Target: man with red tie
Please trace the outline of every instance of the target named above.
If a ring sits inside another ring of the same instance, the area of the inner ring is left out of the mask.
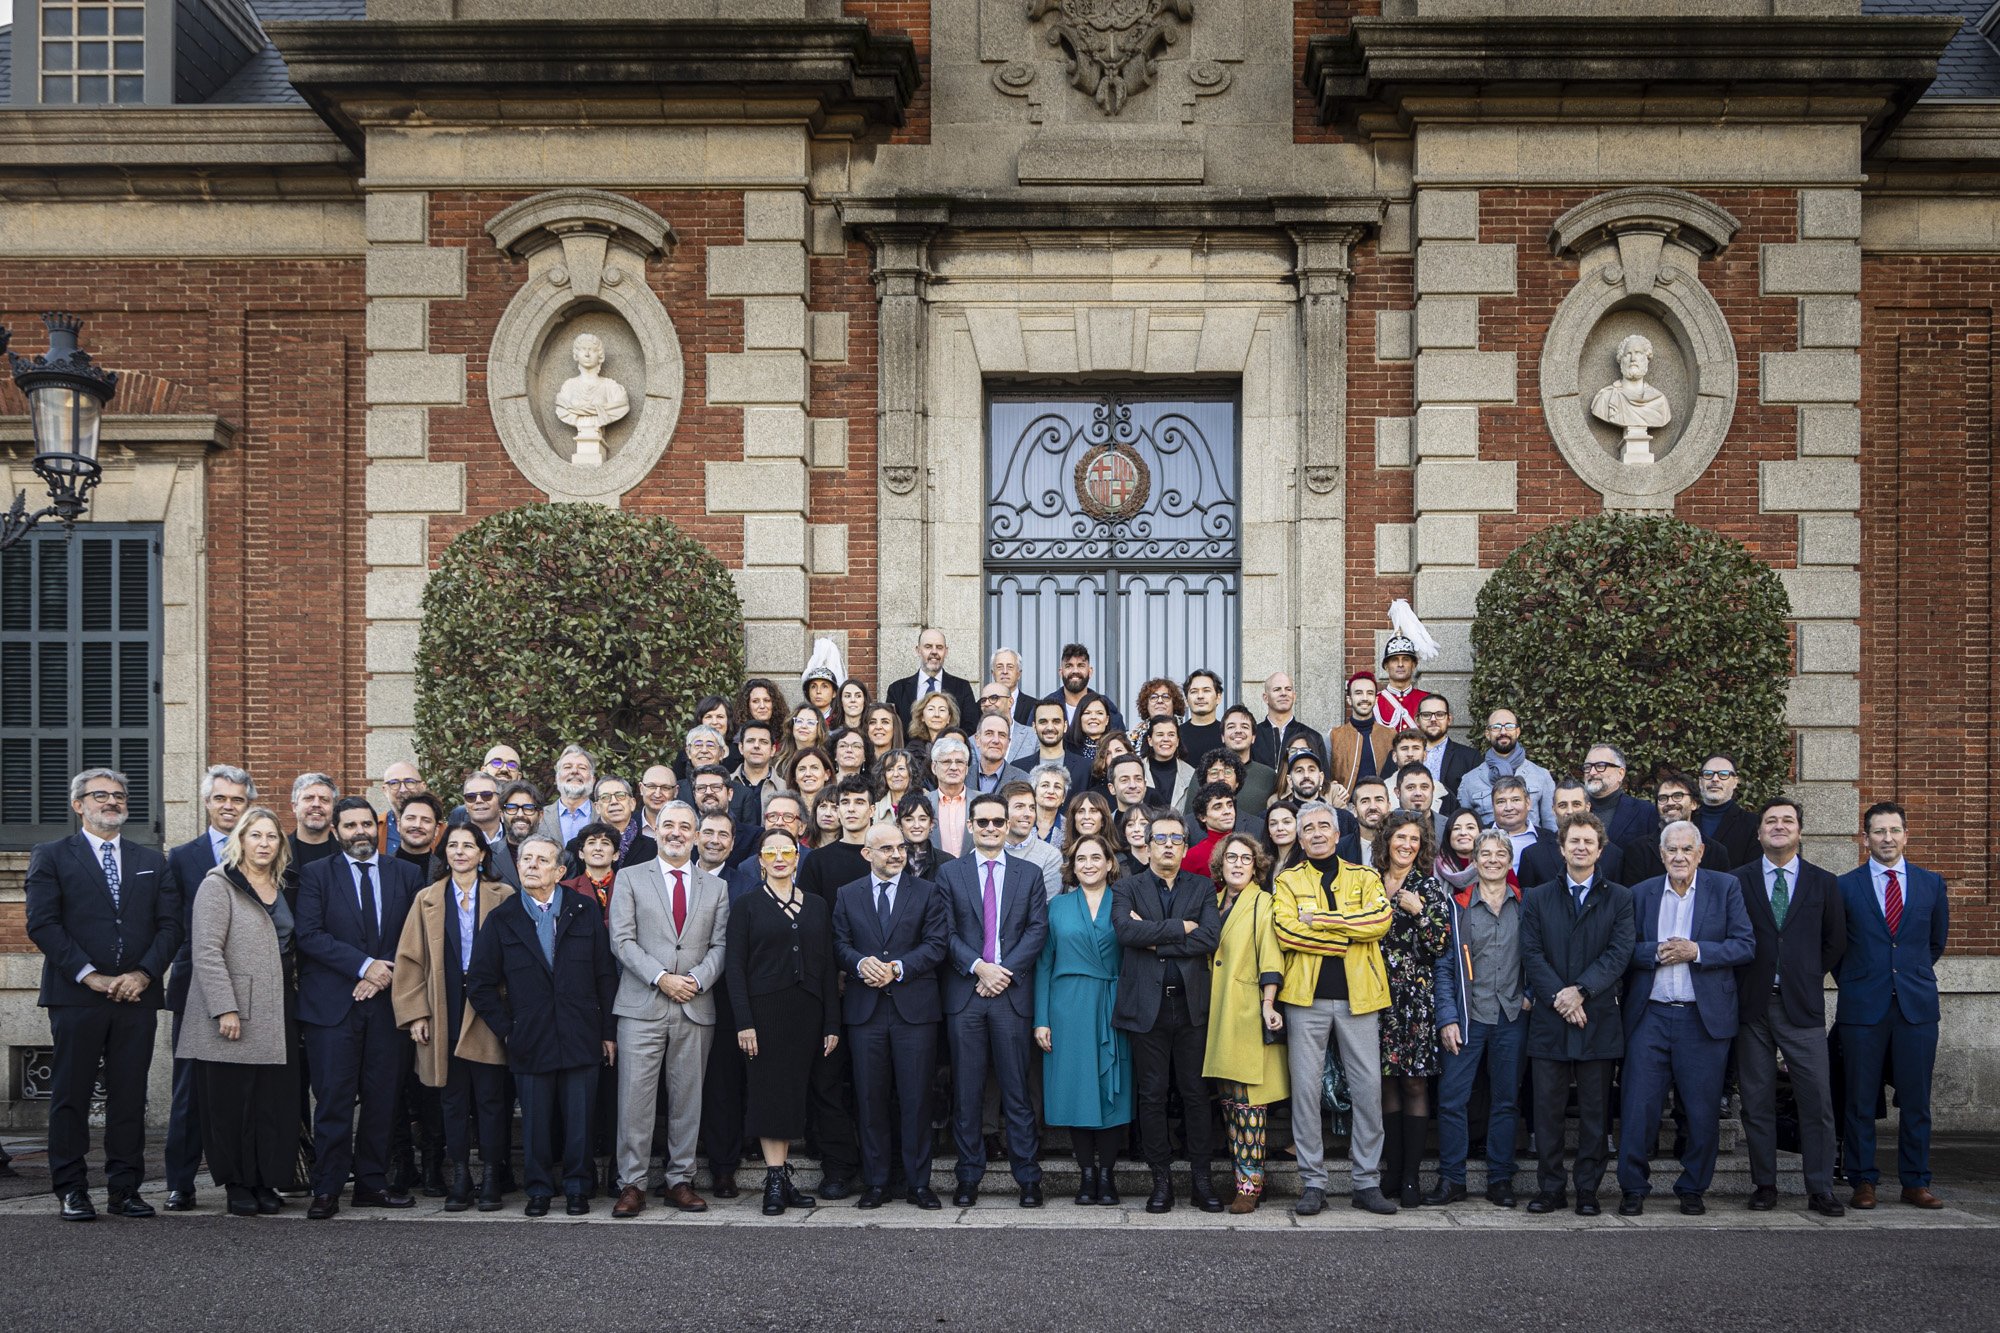
[[[1851,1207],[1874,1209],[1878,1182],[1874,1104],[1885,1059],[1899,1109],[1898,1170],[1903,1202],[1933,1210],[1944,1206],[1929,1188],[1930,1104],[1940,1013],[1935,964],[1946,948],[1949,920],[1946,886],[1940,875],[1906,862],[1907,817],[1900,805],[1880,801],[1865,812],[1863,838],[1870,860],[1837,880],[1847,915],[1847,945],[1838,976],[1839,995],[1836,1022],[1846,1074],[1844,1168],[1854,1186]]]

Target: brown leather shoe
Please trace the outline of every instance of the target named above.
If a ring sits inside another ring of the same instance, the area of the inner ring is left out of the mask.
[[[612,1216],[617,1219],[626,1219],[638,1216],[646,1207],[645,1191],[641,1185],[634,1184],[623,1187],[612,1210]]]
[[[1855,1183],[1850,1203],[1851,1207],[1864,1210],[1876,1208],[1877,1201],[1875,1185],[1865,1181]]]
[[[707,1211],[708,1205],[695,1191],[690,1184],[683,1182],[669,1187],[666,1195],[667,1201],[683,1212],[699,1213]]]
[[[1942,1209],[1945,1205],[1943,1201],[1936,1196],[1926,1187],[1907,1187],[1901,1190],[1901,1199],[1904,1203],[1920,1208],[1930,1210]]]

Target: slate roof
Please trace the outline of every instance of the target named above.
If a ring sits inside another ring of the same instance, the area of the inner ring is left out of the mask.
[[[1981,27],[1982,21],[1999,6],[1994,0],[1863,0],[1863,13],[1887,15],[1896,14],[1960,17],[1965,23],[1949,44],[1940,60],[1937,77],[1925,94],[1925,100],[1975,100],[2000,98],[2000,49]],[[1988,24],[1986,31],[2000,37],[2000,26]]]

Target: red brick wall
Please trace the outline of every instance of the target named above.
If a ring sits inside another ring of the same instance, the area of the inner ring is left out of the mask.
[[[1375,524],[1382,522],[1409,523],[1413,516],[1413,472],[1410,468],[1379,469],[1375,457],[1375,418],[1408,418],[1415,412],[1413,362],[1381,362],[1376,359],[1377,312],[1408,312],[1412,303],[1413,261],[1408,255],[1382,255],[1372,239],[1355,248],[1348,317],[1347,502],[1347,628],[1343,677],[1350,671],[1374,667],[1374,632],[1388,627],[1387,606],[1395,598],[1412,596],[1410,576],[1378,576],[1375,571]],[[1308,706],[1320,716],[1338,716],[1341,696],[1338,680],[1321,683]]]
[[[809,385],[814,418],[845,417],[848,433],[847,467],[841,471],[815,471],[810,475],[812,520],[816,523],[846,523],[848,530],[848,573],[810,579],[813,628],[847,630],[846,669],[880,693],[890,681],[881,674],[876,634],[877,614],[877,310],[867,244],[850,238],[843,256],[814,257],[810,264],[811,309],[846,312],[848,328],[847,361],[813,365]]]
[[[2000,505],[1994,482],[1994,332],[2000,296],[2000,262],[1993,258],[1871,258],[1864,266],[1862,789],[1864,802],[1892,798],[1909,809],[1911,859],[1943,873],[1952,888],[1952,952],[2000,953],[2000,875],[1994,834],[2000,823],[1993,768],[2000,759],[2000,656],[1996,656],[1993,623],[2000,566],[1993,543]]]

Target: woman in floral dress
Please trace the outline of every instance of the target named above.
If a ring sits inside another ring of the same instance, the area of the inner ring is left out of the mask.
[[[1382,1163],[1382,1189],[1406,1208],[1421,1205],[1420,1167],[1429,1127],[1428,1079],[1441,1071],[1435,1020],[1434,963],[1448,946],[1450,916],[1446,886],[1432,874],[1436,850],[1431,818],[1426,812],[1394,811],[1372,844],[1371,856],[1393,910],[1392,925],[1381,945],[1392,999],[1380,1022],[1382,1095],[1385,1142]]]

